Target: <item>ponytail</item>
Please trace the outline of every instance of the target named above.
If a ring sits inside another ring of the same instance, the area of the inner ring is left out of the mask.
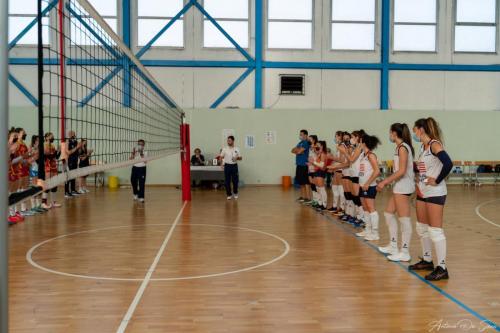
[[[410,147],[412,155],[413,157],[414,155],[414,149],[412,144],[412,140],[409,128],[407,124],[405,123],[395,123],[391,125],[390,130],[391,132],[395,132],[398,138],[399,138]]]
[[[435,120],[434,118],[430,117],[426,119],[427,126],[429,130],[429,132],[428,134],[430,138],[435,140],[442,141],[442,135],[441,130],[438,124]]]

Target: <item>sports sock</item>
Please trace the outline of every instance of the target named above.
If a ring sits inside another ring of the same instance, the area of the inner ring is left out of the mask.
[[[442,267],[444,269],[446,269],[446,238],[444,234],[443,228],[429,227],[429,231],[430,237],[434,245],[438,262],[438,265]]]
[[[384,212],[385,220],[388,227],[390,238],[390,245],[395,248],[397,248],[398,236],[398,227],[396,218],[394,214],[386,212]]]
[[[402,238],[402,243],[401,248],[404,253],[408,254],[409,252],[410,245],[412,232],[411,219],[410,217],[400,217],[399,220],[401,224]]]

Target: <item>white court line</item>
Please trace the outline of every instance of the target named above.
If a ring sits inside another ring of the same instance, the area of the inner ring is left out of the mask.
[[[499,228],[500,228],[500,225],[495,223],[483,216],[480,212],[480,208],[484,206],[485,205],[498,201],[500,201],[500,199],[494,199],[496,200],[492,200],[484,202],[475,207],[475,211],[476,215],[482,219],[482,220]]]
[[[180,220],[184,209],[188,201],[185,201],[176,218],[164,240],[157,254],[146,275],[133,300],[120,324],[119,328],[117,329],[117,333],[123,333],[126,329],[145,291],[158,264],[160,259],[163,254],[175,228]]]

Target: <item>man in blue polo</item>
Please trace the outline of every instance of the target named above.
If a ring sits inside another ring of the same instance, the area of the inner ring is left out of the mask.
[[[301,188],[301,195],[297,201],[304,202],[310,200],[310,189],[308,175],[308,168],[307,164],[308,160],[310,145],[308,139],[308,131],[304,129],[300,131],[300,142],[293,148],[291,152],[296,155],[296,172],[295,181]]]

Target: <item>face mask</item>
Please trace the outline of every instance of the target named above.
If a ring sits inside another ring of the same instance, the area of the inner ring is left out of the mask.
[[[55,139],[53,138],[52,138],[48,141],[51,143],[53,143]]]
[[[74,140],[76,139],[76,136],[72,136],[71,139]]]
[[[392,143],[396,142],[395,141],[390,135],[389,137],[389,141]]]
[[[415,142],[421,142],[420,138],[414,133],[413,133],[412,137]]]
[[[18,139],[17,137],[15,138],[13,138],[12,142],[15,143],[19,140]]]
[[[23,134],[22,138],[23,142],[26,138],[28,136],[25,134]]]

